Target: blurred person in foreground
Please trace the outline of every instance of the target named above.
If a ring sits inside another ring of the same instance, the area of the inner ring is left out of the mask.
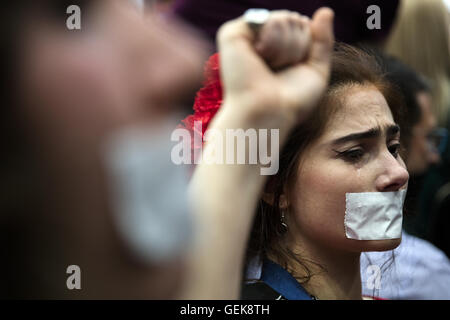
[[[6,246],[3,257],[1,295],[5,298],[173,298],[179,293],[183,267],[180,242],[186,240],[189,226],[183,187],[186,183],[181,172],[173,168],[162,152],[170,146],[165,138],[178,102],[196,86],[206,46],[198,36],[184,31],[181,25],[165,23],[148,14],[144,16],[131,1],[22,1],[2,4],[2,29],[6,31],[4,62],[9,96],[2,109],[1,216],[1,236]],[[68,30],[66,9],[74,3],[81,9],[81,30]],[[79,290],[69,290],[68,282],[71,265],[79,266],[81,273]],[[171,228],[178,238],[158,232],[155,228]],[[136,182],[137,176],[147,177],[144,181]],[[139,198],[133,194],[137,191],[145,192]],[[138,213],[141,205],[147,216]],[[163,202],[177,205],[166,208]],[[161,188],[168,194],[157,194]],[[148,203],[142,201],[143,196],[148,197]]]
[[[1,236],[6,248],[3,255],[1,296],[7,298],[56,298],[153,299],[182,298],[225,299],[238,297],[241,276],[243,252],[259,190],[265,180],[246,166],[224,170],[217,176],[208,174],[208,169],[197,170],[190,194],[195,204],[191,211],[185,197],[185,179],[170,160],[169,127],[174,128],[169,121],[180,96],[194,87],[206,48],[194,34],[184,32],[180,26],[164,23],[139,11],[128,1],[79,1],[75,3],[82,9],[82,30],[66,29],[66,9],[74,1],[22,1],[5,4],[1,21],[4,30],[7,58],[3,60],[9,88],[1,118],[1,148],[5,155],[1,159]],[[292,22],[292,16],[286,12],[277,18],[287,28],[266,44],[277,52],[279,62],[291,69],[293,78],[278,82],[278,91],[292,91],[293,84],[305,82],[306,75],[298,71],[314,64],[317,81],[309,84],[309,89],[289,100],[292,112],[304,114],[311,109],[326,87],[332,41],[332,13],[322,9],[312,22],[315,30],[310,43],[303,44],[295,37],[305,29]],[[265,115],[261,120],[272,122],[274,114],[284,114],[278,103],[261,104],[261,89],[247,86],[265,66],[253,49],[251,39],[252,31],[241,18],[224,25],[219,42],[224,62],[223,75],[228,84],[223,126],[231,119],[247,119],[238,110]],[[69,290],[67,269],[75,264],[81,269],[81,290]],[[291,66],[299,60],[291,48],[309,48],[310,60]],[[202,193],[202,177],[221,182],[204,197]],[[234,198],[242,200],[231,205],[223,192],[236,193]],[[282,121],[280,127],[287,130],[294,123]],[[251,72],[241,73],[243,67]]]

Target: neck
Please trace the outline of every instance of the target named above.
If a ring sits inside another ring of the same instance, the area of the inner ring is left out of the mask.
[[[362,299],[361,288],[360,263],[360,253],[339,251],[335,249],[320,245],[315,241],[309,241],[303,238],[301,240],[296,234],[296,238],[289,241],[289,248],[299,256],[300,261],[302,261],[311,273],[310,280],[301,284],[308,293],[322,300],[341,300],[345,299],[358,300]],[[296,262],[288,261],[288,271],[295,276],[298,280],[307,275],[304,268]],[[279,262],[275,258],[274,262]]]

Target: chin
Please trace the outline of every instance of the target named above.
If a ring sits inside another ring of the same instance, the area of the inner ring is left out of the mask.
[[[369,240],[363,241],[364,243],[364,250],[361,251],[387,251],[392,250],[396,248],[400,245],[401,241],[401,237],[396,239],[376,240]]]
[[[351,240],[353,244],[354,251],[360,252],[379,251],[387,251],[392,250],[399,246],[401,242],[401,238],[396,239],[376,240]]]

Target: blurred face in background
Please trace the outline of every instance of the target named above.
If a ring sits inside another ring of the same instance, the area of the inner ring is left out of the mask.
[[[433,131],[436,129],[437,123],[436,118],[433,113],[432,106],[432,97],[428,92],[423,91],[416,94],[416,98],[421,112],[421,117],[419,122],[413,126],[412,131],[411,140],[407,152],[406,163],[408,170],[411,175],[418,175],[424,173],[431,164],[436,164],[441,160],[436,146],[432,138]]]
[[[68,31],[66,27],[48,19],[34,16],[27,20],[21,45],[20,76],[21,115],[36,151],[36,160],[42,179],[39,188],[43,198],[46,225],[39,232],[48,236],[48,244],[39,240],[34,243],[36,252],[46,252],[54,257],[48,259],[55,265],[40,271],[63,275],[48,278],[49,283],[44,283],[53,297],[69,294],[65,287],[65,267],[76,263],[82,268],[83,288],[76,297],[113,298],[165,298],[173,296],[180,284],[182,265],[178,256],[164,264],[144,265],[134,261],[117,234],[111,214],[109,187],[101,152],[104,143],[111,133],[129,126],[154,127],[173,113],[175,104],[198,85],[201,78],[202,64],[206,57],[206,48],[201,38],[174,22],[170,24],[159,21],[149,13],[145,18],[129,1],[99,1],[91,9],[82,8],[82,31]]]

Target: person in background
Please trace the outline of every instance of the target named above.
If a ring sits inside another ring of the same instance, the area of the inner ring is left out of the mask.
[[[402,0],[400,4],[397,17],[393,26],[385,47],[385,52],[399,59],[404,63],[429,79],[431,85],[433,100],[433,109],[439,126],[449,128],[450,90],[450,16],[446,7],[442,0],[430,0],[426,1],[416,0]]]
[[[417,208],[417,197],[424,181],[420,178],[430,166],[438,164],[440,160],[439,147],[436,143],[435,132],[437,128],[437,122],[433,112],[431,90],[425,79],[397,59],[389,56],[383,55],[381,59],[387,74],[387,78],[399,88],[403,95],[407,109],[405,116],[407,124],[402,132],[405,160],[410,177],[406,199],[406,208],[403,220],[403,226],[402,241],[399,247],[390,252],[368,252],[361,255],[361,268],[363,291],[366,295],[374,294],[389,299],[450,299],[450,261],[443,251],[439,249],[429,242],[408,233]]]
[[[439,145],[439,149],[441,160],[440,164],[431,166],[423,177],[422,189],[417,196],[418,206],[416,218],[407,225],[409,231],[413,234],[431,242],[444,251],[450,258],[450,239],[448,230],[450,226],[448,211],[448,206],[450,199],[450,145],[448,141],[448,132],[450,125],[450,13],[442,0],[431,0],[427,1],[415,0],[405,0],[401,2],[398,16],[393,27],[385,48],[387,53],[396,57],[413,69],[427,77],[430,83],[433,100],[433,111],[438,125],[441,129],[430,140],[437,140],[432,144]]]

